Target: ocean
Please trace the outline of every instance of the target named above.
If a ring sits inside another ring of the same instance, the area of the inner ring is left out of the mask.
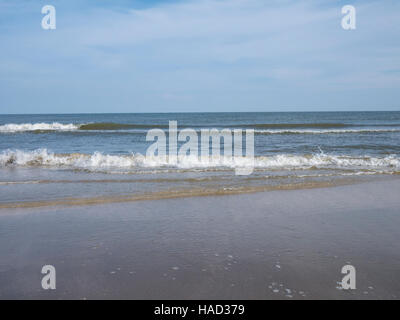
[[[0,115],[0,207],[4,208],[54,205],[83,204],[194,196],[244,193],[269,190],[320,187],[372,179],[395,178],[400,172],[400,112],[290,112],[286,113],[183,113],[137,114],[68,114],[28,115]],[[149,160],[144,157],[148,148],[153,142],[145,140],[149,130],[158,128],[168,132],[169,121],[177,121],[178,130],[191,128],[198,132],[202,129],[254,129],[254,169],[251,175],[239,176],[235,174],[236,162],[228,163],[211,162],[204,166],[189,156],[172,165],[156,159]]]

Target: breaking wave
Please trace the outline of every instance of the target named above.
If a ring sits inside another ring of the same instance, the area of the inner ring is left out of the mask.
[[[101,123],[97,123],[75,124],[72,123],[68,124],[63,124],[56,122],[51,123],[26,123],[18,124],[12,123],[8,124],[0,125],[0,133],[6,133],[29,132],[38,132],[45,131],[43,132],[54,131],[115,131],[122,130],[143,129],[147,129],[147,130],[155,128],[168,129],[168,125],[146,124],[125,124],[108,122]]]
[[[179,158],[176,164],[172,165],[168,163],[166,159],[162,159],[158,157],[146,157],[140,154],[122,155],[110,155],[97,152],[90,154],[75,153],[67,154],[56,154],[43,149],[33,151],[13,150],[7,150],[0,153],[0,167],[13,167],[17,166],[42,167],[61,167],[77,169],[101,170],[107,168],[115,169],[136,168],[176,168],[180,169],[213,168],[230,168],[251,167],[263,169],[285,169],[310,168],[338,168],[342,169],[361,168],[391,169],[396,172],[400,166],[400,158],[394,155],[390,155],[382,157],[363,157],[345,156],[321,154],[300,155],[282,154],[271,156],[258,156],[253,159],[249,158],[239,157],[232,158],[230,157],[210,158],[206,161],[196,156],[184,156]]]
[[[9,124],[1,125],[0,128],[0,132],[5,133],[23,132],[30,131],[67,131],[76,130],[80,127],[78,125],[70,124],[63,124],[56,122],[52,122],[54,123],[37,123],[31,124],[33,123],[15,124]]]
[[[0,133],[36,132],[67,132],[65,131],[82,132],[87,131],[106,132],[130,131],[135,130],[145,134],[147,130],[158,128],[168,130],[169,126],[165,124],[136,124],[106,123],[66,124],[55,122],[51,123],[38,123],[8,124],[0,125]],[[330,134],[373,133],[400,132],[400,129],[384,127],[380,128],[344,128],[351,125],[318,123],[316,124],[264,124],[244,125],[238,124],[230,126],[223,126],[226,128],[231,128],[254,129],[255,134],[279,134],[283,135],[288,134]],[[204,126],[196,125],[188,126],[189,127],[195,128],[200,135],[200,129]],[[186,129],[187,126],[179,126],[181,127],[177,130]]]

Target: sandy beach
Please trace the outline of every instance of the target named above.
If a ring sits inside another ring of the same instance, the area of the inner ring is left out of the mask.
[[[393,179],[327,188],[300,190],[285,190],[236,195],[199,197],[116,203],[86,206],[53,206],[37,208],[0,209],[0,299],[245,299],[398,299],[400,295],[400,248],[398,227],[400,223],[400,179]],[[341,267],[351,263],[356,269],[357,290],[341,290],[338,282],[342,280]],[[56,268],[57,290],[43,290],[41,286],[41,268],[48,263]]]
[[[48,1],[0,0],[0,300],[151,300],[147,318],[226,317],[256,318],[255,311],[270,312],[260,300],[400,300],[400,1],[272,1],[258,0]],[[247,306],[256,299],[259,310]],[[215,300],[205,310],[204,300]],[[217,300],[230,300],[219,306]]]

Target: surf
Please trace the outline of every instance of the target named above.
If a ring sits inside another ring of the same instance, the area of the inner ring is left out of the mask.
[[[395,155],[388,155],[380,157],[327,154],[320,153],[316,154],[302,154],[298,155],[290,154],[280,154],[268,156],[255,156],[253,161],[249,161],[244,157],[228,157],[224,158],[224,156],[214,157],[210,156],[207,162],[202,161],[202,157],[186,155],[178,156],[176,163],[172,165],[167,159],[160,157],[147,157],[139,153],[134,153],[122,155],[117,155],[105,154],[101,152],[95,152],[91,154],[79,153],[60,154],[54,153],[45,149],[38,149],[33,151],[17,150],[5,150],[0,153],[0,167],[37,167],[89,169],[120,168],[175,168],[182,169],[233,168],[254,165],[255,168],[266,169],[327,168],[377,168],[396,169],[400,168],[400,158]]]

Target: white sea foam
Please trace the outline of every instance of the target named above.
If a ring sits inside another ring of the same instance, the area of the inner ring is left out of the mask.
[[[278,130],[255,130],[255,133],[262,134],[340,134],[353,133],[357,134],[364,133],[375,133],[396,132],[400,132],[400,130],[398,129],[375,129],[372,128],[368,129],[323,129],[315,130],[311,129],[297,130],[288,129]]]
[[[43,130],[48,131],[68,131],[80,129],[78,125],[70,124],[63,124],[56,122],[52,122],[54,123],[32,123],[14,124],[10,124],[0,125],[0,133],[12,133],[16,132],[37,131]]]
[[[367,175],[384,174],[391,173],[391,171],[357,171],[355,172],[333,173],[323,174],[295,175],[290,176],[288,177],[301,178],[312,178],[325,177],[344,176],[354,176]],[[273,176],[266,176],[266,178],[275,177]]]
[[[140,154],[122,155],[109,155],[96,152],[93,154],[55,154],[45,149],[34,150],[36,151],[7,150],[0,153],[0,166],[28,166],[51,167],[66,167],[76,169],[115,169],[134,168],[166,168],[170,167],[180,169],[198,169],[250,167],[264,169],[286,169],[313,168],[350,168],[363,169],[380,168],[396,170],[400,167],[400,157],[393,155],[382,157],[356,157],[320,154],[308,155],[298,155],[282,154],[271,156],[258,156],[253,159],[240,157],[232,158],[223,157],[219,158],[210,158],[208,162],[204,161],[196,156],[188,156],[180,157],[175,165],[169,164],[165,159],[163,160],[157,157],[146,157]]]

